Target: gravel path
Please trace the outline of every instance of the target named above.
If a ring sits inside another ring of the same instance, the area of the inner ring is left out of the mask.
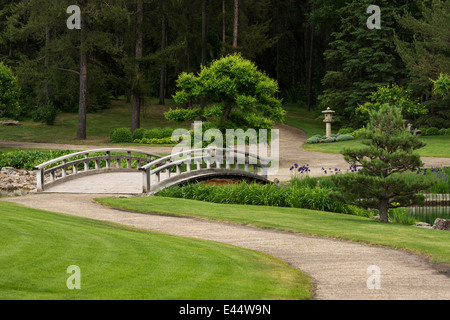
[[[314,299],[376,300],[387,299],[450,300],[450,279],[447,266],[439,265],[448,273],[439,272],[435,264],[430,263],[423,257],[399,250],[350,242],[257,228],[210,221],[202,219],[184,218],[128,212],[104,207],[93,201],[94,197],[102,197],[106,195],[84,194],[31,194],[26,196],[1,199],[30,207],[112,222],[175,235],[210,240],[233,245],[263,252],[284,260],[294,267],[309,275],[314,283]],[[380,269],[380,289],[368,289],[367,282],[371,274],[367,273],[368,268],[374,265]]]

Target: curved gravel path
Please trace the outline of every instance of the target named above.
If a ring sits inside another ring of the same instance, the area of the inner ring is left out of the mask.
[[[446,300],[450,299],[450,278],[447,266],[440,265],[447,273],[440,272],[423,257],[403,251],[351,242],[257,228],[210,221],[202,219],[184,218],[128,212],[104,207],[93,201],[94,197],[102,197],[106,195],[84,194],[31,194],[21,197],[7,198],[2,200],[18,203],[30,207],[112,222],[175,235],[216,241],[263,252],[284,260],[294,267],[309,275],[314,283],[314,299],[336,300],[340,299],[353,300],[389,299]],[[380,289],[368,289],[367,282],[371,274],[367,273],[369,266],[377,266],[380,271]]]

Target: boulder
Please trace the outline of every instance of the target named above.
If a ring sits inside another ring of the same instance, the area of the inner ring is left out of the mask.
[[[441,230],[446,230],[450,231],[450,219],[446,219],[436,218],[432,228],[434,229]]]

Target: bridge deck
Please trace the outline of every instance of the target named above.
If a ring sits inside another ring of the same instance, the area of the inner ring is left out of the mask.
[[[70,193],[93,194],[142,194],[142,172],[111,172],[109,173],[94,174],[67,181],[54,185],[48,185],[43,193]]]
[[[97,193],[114,194],[137,194],[142,193],[142,172],[113,172],[111,173],[105,173],[86,176],[61,183],[53,186],[49,185],[44,192],[49,193],[76,193],[93,194]]]

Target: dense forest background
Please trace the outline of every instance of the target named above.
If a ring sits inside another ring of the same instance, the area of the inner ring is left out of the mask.
[[[293,103],[309,111],[320,110],[329,107],[335,110],[342,123],[357,126],[359,121],[354,112],[378,87],[395,84],[411,91],[410,99],[426,106],[429,112],[414,119],[421,125],[450,128],[450,109],[449,100],[433,92],[432,79],[437,79],[440,74],[450,74],[450,1],[426,0],[369,0],[103,0],[57,0],[0,0],[0,61],[11,68],[19,81],[21,96],[19,106],[3,115],[16,118],[31,117],[38,120],[44,120],[59,112],[79,112],[80,116],[109,107],[110,99],[124,96],[133,105],[132,128],[138,128],[141,106],[151,97],[159,97],[159,105],[176,92],[176,79],[181,72],[197,72],[212,61],[233,52],[239,52],[244,57],[255,62],[258,68],[277,81],[280,89],[279,96],[285,103]],[[366,11],[369,5],[378,5],[381,9],[381,29],[370,30],[365,23],[370,15]],[[66,22],[71,14],[65,11],[71,5],[79,5],[82,13],[81,30],[68,28]],[[83,138],[83,128],[79,128],[78,138]]]

